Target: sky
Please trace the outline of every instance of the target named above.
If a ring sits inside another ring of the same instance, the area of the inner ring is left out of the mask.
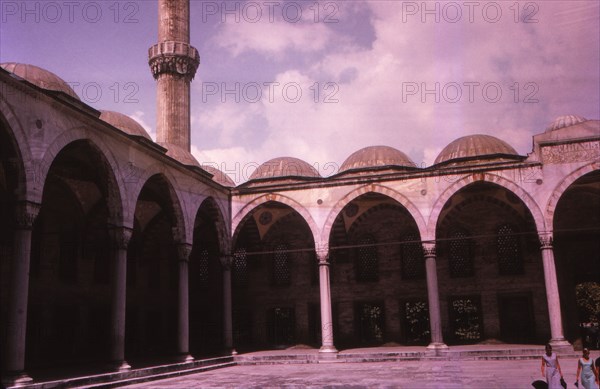
[[[532,151],[532,135],[541,133],[558,116],[572,114],[600,120],[600,1],[402,1],[382,0],[286,1],[190,1],[191,44],[199,50],[201,63],[191,87],[192,152],[198,161],[222,169],[237,183],[245,182],[258,165],[273,158],[286,156],[299,158],[314,166],[324,176],[334,175],[347,156],[366,146],[389,145],[406,153],[419,167],[431,166],[445,145],[462,136],[487,133],[507,141],[522,156]],[[105,0],[89,1],[0,1],[0,61],[33,64],[49,70],[68,82],[83,101],[94,108],[118,111],[137,119],[155,139],[156,85],[148,66],[148,48],[157,42],[157,4],[156,0],[127,1]]]

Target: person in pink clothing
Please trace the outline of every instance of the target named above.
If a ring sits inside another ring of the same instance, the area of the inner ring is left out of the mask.
[[[546,344],[545,349],[546,353],[542,357],[541,370],[542,376],[544,376],[548,385],[548,389],[562,389],[561,380],[563,376],[558,359],[557,354],[552,352],[552,348],[550,344]]]

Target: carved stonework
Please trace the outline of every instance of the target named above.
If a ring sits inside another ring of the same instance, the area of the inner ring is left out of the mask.
[[[166,41],[152,46],[149,50],[149,64],[154,78],[157,79],[162,74],[171,74],[185,78],[187,81],[191,81],[194,77],[197,69],[200,63],[200,58],[197,50],[189,44],[181,42]]]
[[[192,245],[187,243],[181,243],[177,245],[178,260],[181,261],[188,262],[189,260],[192,249]]]
[[[427,258],[435,258],[436,256],[436,247],[435,243],[423,243],[423,249],[424,257]]]
[[[18,229],[32,229],[34,223],[39,213],[40,209],[40,205],[28,202],[18,203],[15,209],[15,227]]]
[[[591,141],[593,142],[570,143],[542,146],[541,153],[543,163],[554,163],[556,164],[589,161],[600,158],[600,141]]]
[[[553,245],[553,238],[551,234],[539,234],[539,239],[541,247],[542,250],[547,249],[552,249]]]
[[[127,249],[133,233],[132,229],[125,227],[113,227],[110,231],[111,235],[111,239],[115,249],[120,250],[125,250]]]
[[[233,260],[233,256],[229,254],[224,254],[226,255],[223,255],[219,258],[222,266],[223,270],[230,271],[232,266]]]

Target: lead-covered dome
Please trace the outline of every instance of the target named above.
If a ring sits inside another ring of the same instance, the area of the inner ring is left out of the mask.
[[[386,146],[369,146],[359,150],[350,155],[342,164],[338,172],[342,172],[355,169],[368,168],[387,166],[416,167],[413,161],[404,153],[392,147]]]
[[[491,156],[497,156],[501,157],[512,156],[519,156],[514,148],[504,141],[489,135],[477,134],[458,138],[445,147],[435,160],[434,164],[437,164],[452,160],[461,159],[475,159],[476,157]]]
[[[126,133],[130,135],[143,137],[151,141],[153,141],[146,131],[137,121],[130,117],[124,114],[118,112],[102,110],[101,112],[100,119],[108,123]]]
[[[259,166],[250,176],[249,180],[274,178],[283,177],[302,177],[319,178],[321,177],[317,170],[306,162],[296,158],[290,157],[278,157],[280,158],[275,158],[268,161]]]
[[[62,92],[80,101],[80,99],[71,87],[63,80],[55,74],[49,71],[34,65],[9,62],[0,64],[0,67],[43,89]]]
[[[201,165],[201,168],[206,171],[213,175],[212,179],[223,186],[228,187],[234,187],[235,185],[234,181],[226,174],[220,170],[210,165]]]
[[[587,119],[577,115],[565,115],[557,117],[547,128],[545,132],[548,132],[567,127],[581,123],[587,121]]]

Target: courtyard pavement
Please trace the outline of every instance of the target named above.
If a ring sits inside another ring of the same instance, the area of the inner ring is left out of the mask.
[[[542,378],[540,370],[541,358],[531,360],[482,360],[432,361],[428,360],[367,363],[280,364],[274,365],[241,365],[147,383],[127,386],[127,388],[270,388],[422,388],[532,388],[531,383]],[[564,376],[569,388],[574,388],[577,359],[572,357],[559,358]],[[600,357],[596,351],[592,358]]]

